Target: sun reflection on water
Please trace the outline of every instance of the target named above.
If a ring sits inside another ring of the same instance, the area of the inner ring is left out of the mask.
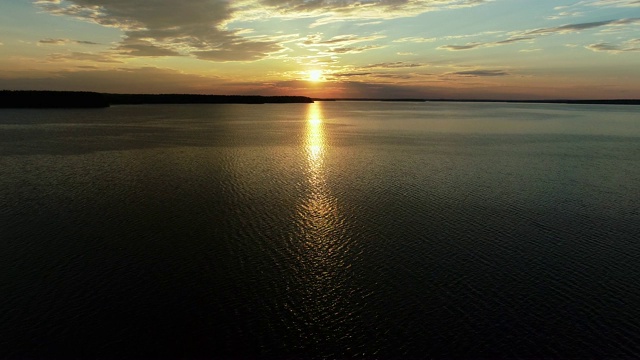
[[[327,187],[324,169],[324,160],[326,144],[321,108],[318,103],[309,105],[306,124],[305,149],[307,157],[307,180],[308,186],[307,195],[301,209],[300,215],[305,225],[302,229],[305,236],[307,246],[326,246],[328,241],[332,239],[328,237],[334,228],[334,223],[337,218],[335,199],[331,196]],[[317,260],[322,260],[320,256]]]
[[[313,172],[317,172],[322,165],[323,155],[325,144],[324,132],[321,109],[317,103],[313,103],[309,107],[307,118],[306,150],[308,157],[309,169]]]
[[[321,103],[315,103],[308,106],[302,147],[306,158],[305,175],[305,192],[297,208],[296,229],[292,237],[298,262],[293,296],[299,299],[296,316],[302,331],[300,335],[320,346],[347,340],[354,330],[351,324],[350,310],[353,291],[349,285],[349,255],[350,241],[347,221],[339,208],[339,201],[332,193],[326,170],[326,158],[329,152],[325,120],[322,113]]]

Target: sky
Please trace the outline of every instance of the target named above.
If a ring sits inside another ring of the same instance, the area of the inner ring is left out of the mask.
[[[1,0],[0,5],[0,89],[19,90],[72,90],[120,93],[187,93],[210,94],[300,95],[315,97],[380,98],[523,99],[585,99],[640,98],[640,0],[313,0],[34,0]]]

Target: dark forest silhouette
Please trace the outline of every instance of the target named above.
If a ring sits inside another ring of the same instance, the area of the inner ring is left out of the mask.
[[[302,96],[268,96],[246,95],[207,95],[185,94],[104,94],[109,103],[114,105],[123,104],[255,104],[278,103],[313,103],[312,99]]]
[[[52,91],[0,91],[0,108],[100,108],[109,107],[107,100],[102,94],[91,92]]]
[[[577,104],[626,105],[640,105],[640,99],[604,99],[582,100],[557,99],[541,100],[511,100],[489,99],[423,99],[415,98],[393,99],[361,98],[318,98],[314,99],[303,96],[269,96],[247,95],[208,95],[186,94],[122,94],[70,91],[18,91],[2,90],[0,94],[0,108],[103,108],[112,105],[159,104],[257,104],[280,103],[311,103],[315,100],[322,101],[394,101],[417,102],[436,101],[459,102],[494,102],[517,103],[544,103]]]
[[[93,92],[53,91],[6,91],[0,91],[0,108],[101,108],[113,105],[138,104],[255,104],[278,103],[313,103],[311,98],[300,96],[285,96],[219,95],[171,94],[105,94]]]

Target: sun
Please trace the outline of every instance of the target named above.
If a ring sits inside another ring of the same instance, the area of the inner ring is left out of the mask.
[[[308,80],[314,82],[318,82],[322,80],[323,78],[323,74],[322,70],[310,70],[308,73]]]

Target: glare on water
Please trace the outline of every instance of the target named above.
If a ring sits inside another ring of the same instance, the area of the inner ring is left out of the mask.
[[[322,160],[325,144],[324,133],[321,110],[319,103],[309,104],[309,108],[307,116],[306,151],[308,155],[309,167],[313,172],[317,172],[322,165]]]
[[[305,226],[303,232],[307,234],[309,243],[315,243],[321,246],[328,238],[329,233],[333,230],[333,226],[337,215],[335,200],[327,189],[326,180],[324,172],[325,138],[324,127],[320,106],[318,103],[309,105],[307,116],[307,120],[305,144],[305,148],[307,156],[307,182],[308,186],[307,195],[302,205],[301,217]]]
[[[349,291],[346,287],[345,270],[349,247],[348,225],[339,209],[337,197],[331,192],[325,171],[325,157],[328,151],[324,121],[320,104],[309,104],[306,116],[305,133],[302,145],[306,159],[305,175],[306,179],[306,189],[297,210],[296,230],[292,237],[302,269],[298,272],[293,296],[303,299],[303,305],[298,307],[300,312],[296,315],[306,338],[319,347],[332,343],[332,339],[349,337],[352,330],[348,324],[349,320],[340,309],[347,308],[350,300]]]

